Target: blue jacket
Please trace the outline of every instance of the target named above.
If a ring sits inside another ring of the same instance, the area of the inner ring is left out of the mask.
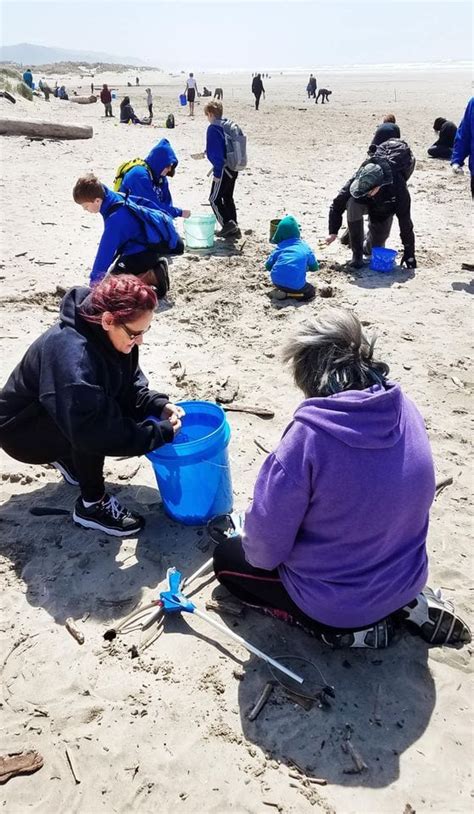
[[[298,237],[291,237],[280,242],[278,246],[267,259],[265,266],[267,270],[271,272],[271,279],[274,285],[296,291],[303,289],[306,283],[306,271],[316,271],[319,267],[315,255],[307,243]]]
[[[467,156],[469,156],[469,160],[468,164],[471,175],[474,175],[474,97],[471,97],[466,108],[463,118],[458,128],[452,152],[451,164],[457,164],[462,166]]]
[[[138,218],[124,205],[113,208],[116,204],[124,201],[124,195],[113,191],[104,186],[105,196],[100,211],[104,220],[104,231],[100,241],[90,277],[91,284],[97,282],[104,277],[113,261],[118,255],[130,255],[145,251],[148,247],[143,226]],[[163,219],[163,230],[162,239],[168,241],[170,237],[170,232],[177,238],[172,222],[164,213],[159,213],[159,217]],[[141,198],[130,197],[130,202],[146,207],[149,202]],[[174,247],[170,241],[170,248]]]
[[[182,217],[182,209],[173,206],[172,198],[169,188],[167,177],[160,174],[166,166],[179,164],[175,153],[167,139],[163,139],[154,146],[145,159],[147,167],[137,166],[131,169],[125,174],[120,188],[120,192],[144,198],[149,201],[148,206],[162,210],[172,218]]]
[[[226,158],[225,136],[221,124],[221,120],[216,120],[216,122],[209,125],[207,130],[206,143],[206,154],[213,167],[213,175],[217,178],[221,178]]]
[[[32,88],[33,86],[33,78],[32,74],[30,70],[26,70],[23,74],[22,78],[24,83],[29,87]]]

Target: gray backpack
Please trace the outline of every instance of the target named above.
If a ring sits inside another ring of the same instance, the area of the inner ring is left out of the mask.
[[[247,166],[247,138],[240,127],[234,121],[227,119],[223,119],[221,125],[224,132],[225,139],[226,155],[225,166],[234,171],[239,171],[243,169]]]

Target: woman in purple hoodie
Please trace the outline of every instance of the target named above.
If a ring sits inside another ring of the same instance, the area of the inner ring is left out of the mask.
[[[229,529],[217,521],[210,524],[211,537],[222,539],[214,553],[214,570],[219,581],[239,599],[284,620],[299,625],[334,647],[386,647],[390,642],[395,621],[402,620],[431,644],[453,644],[471,641],[470,631],[451,606],[426,586],[428,568],[426,546],[430,509],[436,490],[431,449],[421,414],[396,383],[387,381],[388,365],[373,358],[374,342],[367,341],[356,316],[343,309],[332,309],[312,324],[305,325],[285,348],[284,359],[291,363],[296,383],[305,396],[275,451],[265,461],[257,478],[253,500],[245,515],[242,535],[236,520],[229,517]]]

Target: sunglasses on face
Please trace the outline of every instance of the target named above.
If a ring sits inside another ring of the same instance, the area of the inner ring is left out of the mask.
[[[150,326],[144,330],[132,332],[125,323],[120,323],[120,326],[125,332],[128,336],[130,340],[134,340],[141,337],[150,330]]]

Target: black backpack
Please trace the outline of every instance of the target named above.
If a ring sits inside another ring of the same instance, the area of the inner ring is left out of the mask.
[[[388,140],[377,146],[376,150],[372,153],[371,158],[385,159],[389,164],[392,170],[400,172],[407,179],[410,177],[414,169],[416,161],[410,147],[404,140],[394,138]]]
[[[172,113],[167,116],[167,117],[165,125],[167,129],[174,129],[175,127],[175,119],[173,114]]]

